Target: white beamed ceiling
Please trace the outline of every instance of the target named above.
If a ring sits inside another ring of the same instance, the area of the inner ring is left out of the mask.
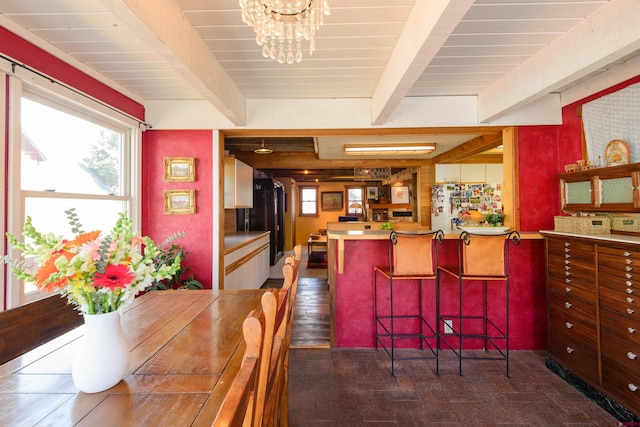
[[[218,117],[229,128],[308,127],[341,127],[341,120],[328,117],[351,111],[353,126],[428,126],[522,124],[557,122],[561,106],[599,89],[598,78],[611,84],[611,72],[626,78],[639,74],[638,57],[640,50],[640,0],[329,0],[332,11],[316,34],[317,49],[311,57],[306,50],[302,63],[289,65],[263,58],[252,29],[242,22],[237,0],[0,0],[0,24],[49,50],[146,105],[149,118],[170,122],[181,115],[172,115],[162,108],[180,101],[198,108],[203,116]],[[449,106],[438,112],[441,99],[446,99]],[[317,111],[326,111],[327,119],[322,122]],[[290,117],[295,111],[303,111],[299,117]]]

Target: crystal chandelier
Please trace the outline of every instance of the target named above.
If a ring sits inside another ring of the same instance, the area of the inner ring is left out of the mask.
[[[309,54],[311,55],[315,49],[315,31],[323,25],[323,15],[330,15],[328,0],[238,0],[241,8],[243,22],[253,27],[256,34],[256,43],[262,47],[262,53],[265,58],[277,59],[279,63],[302,62],[302,38],[309,40]]]

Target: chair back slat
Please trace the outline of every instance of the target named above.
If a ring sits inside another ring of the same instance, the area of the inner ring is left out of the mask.
[[[255,396],[264,334],[263,326],[264,320],[262,310],[253,310],[243,322],[243,333],[245,345],[245,349],[240,369],[229,390],[214,421],[213,426],[218,427],[232,427],[253,426],[256,406]]]
[[[433,252],[433,244],[434,234],[410,235],[396,233],[397,239],[393,247],[393,271],[394,275],[434,275]]]

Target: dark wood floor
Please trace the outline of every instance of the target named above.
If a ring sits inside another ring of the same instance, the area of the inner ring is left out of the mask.
[[[291,348],[329,348],[330,344],[329,339],[329,305],[328,284],[326,278],[318,278],[300,277],[298,287],[293,323],[291,342]],[[280,287],[283,279],[275,278],[266,281],[263,287]]]
[[[291,348],[329,348],[330,344],[329,339],[329,299],[327,279],[315,278],[300,278],[298,287],[291,340]]]

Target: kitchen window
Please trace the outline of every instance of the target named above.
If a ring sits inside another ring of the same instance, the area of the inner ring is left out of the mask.
[[[364,216],[364,210],[365,202],[364,191],[365,191],[364,187],[346,187],[347,193],[347,215],[354,216]]]
[[[314,186],[300,186],[300,216],[318,216],[318,187]]]

